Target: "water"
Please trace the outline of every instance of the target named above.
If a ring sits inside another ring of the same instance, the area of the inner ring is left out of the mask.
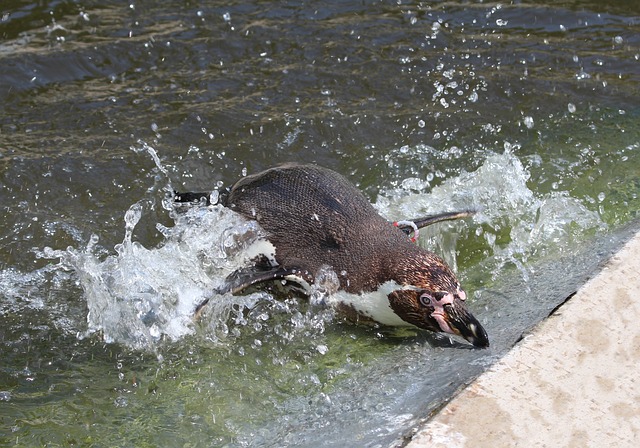
[[[192,446],[389,446],[495,360],[589,277],[637,226],[640,187],[639,120],[640,9],[632,2],[547,1],[502,3],[438,2],[226,2],[201,4],[178,2],[5,2],[0,12],[0,193],[3,223],[0,237],[0,437],[3,445]],[[279,162],[311,160],[347,175],[389,219],[411,218],[431,213],[473,207],[479,211],[472,219],[436,225],[423,231],[419,243],[442,255],[455,267],[470,297],[472,310],[489,332],[492,348],[479,351],[441,335],[353,326],[321,303],[276,291],[257,291],[243,297],[211,295],[224,276],[243,264],[261,230],[219,207],[174,210],[169,201],[169,189],[212,190]],[[195,303],[210,295],[215,305],[196,323],[190,316]]]

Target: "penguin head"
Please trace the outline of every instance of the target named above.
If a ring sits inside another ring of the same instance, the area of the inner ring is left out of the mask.
[[[391,292],[388,296],[390,306],[401,319],[420,328],[436,332],[441,332],[461,336],[475,346],[485,348],[489,346],[489,340],[486,331],[468,309],[465,302],[466,296],[454,274],[442,259],[429,252],[425,252],[409,261],[400,270],[399,283],[405,286]]]

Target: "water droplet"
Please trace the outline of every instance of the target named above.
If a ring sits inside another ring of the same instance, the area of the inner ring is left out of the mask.
[[[229,22],[231,20],[231,16],[229,12],[225,12],[223,15],[223,19],[225,22]]]
[[[615,36],[614,41],[617,44],[622,44],[623,42],[623,40],[622,36]]]
[[[576,106],[572,103],[568,103],[568,105],[567,107],[569,112],[571,113],[575,113],[576,111]]]
[[[534,120],[533,118],[529,116],[525,116],[523,120],[524,124],[528,129],[532,129],[534,126]]]
[[[162,334],[160,329],[157,324],[154,323],[149,329],[149,333],[151,337],[157,340],[160,339],[161,335]]]
[[[419,128],[424,128],[426,124],[424,120],[419,120],[417,124]]]
[[[598,195],[598,199],[601,203],[605,198],[606,197],[604,192],[600,192]]]

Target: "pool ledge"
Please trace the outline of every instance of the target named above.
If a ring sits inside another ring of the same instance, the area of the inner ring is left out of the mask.
[[[563,446],[636,447],[640,437],[640,232],[612,257],[600,273],[580,288],[578,292],[526,336],[505,356],[460,393],[415,433],[407,448],[468,447]]]

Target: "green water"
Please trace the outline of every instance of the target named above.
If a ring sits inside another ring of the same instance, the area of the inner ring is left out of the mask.
[[[0,446],[388,446],[399,441],[416,424],[509,349],[519,337],[582,284],[637,227],[640,185],[640,8],[633,2],[549,1],[487,2],[236,2],[4,1],[0,14]],[[318,163],[341,172],[359,186],[384,215],[396,219],[476,206],[476,217],[423,231],[421,242],[454,264],[470,297],[471,307],[489,333],[492,348],[479,351],[443,336],[354,325],[298,297],[262,292],[222,302],[199,324],[189,320],[190,305],[238,265],[239,246],[225,246],[228,237],[249,232],[235,219],[215,209],[178,216],[166,208],[166,188],[207,190],[278,163],[292,160]],[[139,210],[139,221],[126,232],[125,213]]]

